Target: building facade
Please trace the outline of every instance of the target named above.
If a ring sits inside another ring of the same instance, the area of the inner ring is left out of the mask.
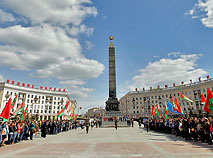
[[[173,85],[173,87],[168,87],[166,84],[164,89],[159,87],[153,90],[151,86],[149,91],[144,89],[141,91],[137,91],[137,89],[134,91],[129,92],[120,99],[120,106],[121,112],[123,116],[135,118],[142,117],[149,117],[153,116],[151,114],[152,106],[157,105],[158,105],[162,112],[163,111],[165,103],[169,102],[171,103],[172,102],[172,98],[177,98],[177,99],[181,106],[185,115],[191,112],[196,113],[198,113],[198,111],[204,112],[203,109],[204,108],[201,103],[201,92],[206,98],[207,94],[207,88],[208,88],[213,91],[213,79],[208,78],[208,79],[201,81],[199,78],[199,82],[193,82],[195,83],[190,82],[190,84],[182,84],[178,86]],[[181,93],[189,98],[195,102],[193,103],[185,101],[182,101],[180,94]]]
[[[18,106],[19,105],[24,101],[25,103],[25,107],[28,106],[28,114],[31,118],[32,116],[36,116],[38,120],[56,120],[56,117],[58,113],[66,104],[68,100],[70,100],[68,93],[65,89],[63,90],[60,89],[56,90],[56,88],[52,89],[52,88],[47,89],[47,87],[34,88],[34,85],[30,86],[29,83],[26,87],[24,83],[21,86],[19,82],[16,85],[13,80],[11,84],[9,80],[6,82],[1,82],[0,85],[0,111],[1,113],[3,109],[10,97],[13,100],[18,94],[18,98],[17,100],[14,109],[10,112],[14,112]],[[76,106],[77,102],[75,101],[71,101],[71,105],[72,109],[71,114],[75,115],[76,111]],[[59,119],[69,119],[70,116],[65,112],[63,116]]]
[[[92,118],[100,118],[104,116],[106,111],[106,110],[102,108],[94,107],[95,108],[88,109],[87,113],[86,111],[86,116]]]

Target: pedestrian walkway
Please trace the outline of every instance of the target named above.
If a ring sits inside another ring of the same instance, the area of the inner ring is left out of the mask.
[[[25,158],[23,157],[32,158],[48,157],[55,158],[94,158],[98,157],[103,158],[140,158],[180,158],[187,157],[194,158],[199,158],[203,157],[208,158],[213,158],[213,147],[206,144],[196,143],[189,141],[184,141],[175,137],[172,135],[165,135],[161,133],[150,132],[148,133],[144,130],[139,129],[137,126],[133,128],[119,128],[116,131],[115,128],[94,128],[89,130],[89,134],[87,134],[85,129],[81,130],[81,129],[74,130],[64,133],[57,135],[48,135],[46,139],[42,138],[36,138],[32,141],[28,141],[13,145],[0,148],[0,157],[3,158],[9,157],[14,158]]]

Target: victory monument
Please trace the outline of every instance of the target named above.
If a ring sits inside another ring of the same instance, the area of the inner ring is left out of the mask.
[[[110,36],[109,39],[111,40],[109,48],[109,97],[107,101],[106,102],[106,116],[111,117],[117,116],[121,116],[121,114],[119,106],[120,103],[119,102],[116,95],[116,74],[115,57],[115,48],[113,42],[114,37],[112,36]]]

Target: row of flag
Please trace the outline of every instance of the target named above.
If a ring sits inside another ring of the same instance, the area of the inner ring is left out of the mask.
[[[183,111],[176,97],[175,100],[172,98],[172,103],[168,102],[167,101],[167,105],[165,102],[165,106],[163,112],[163,117],[166,119],[168,119],[168,111],[172,112],[173,113],[179,114],[183,114]],[[205,111],[213,114],[213,92],[209,89],[207,87],[207,99],[205,98],[203,94],[201,94],[201,104],[204,105],[204,109]],[[156,114],[160,119],[161,115],[160,109],[158,105],[154,105],[156,106],[152,106],[152,114],[155,118]],[[181,93],[180,94],[183,101],[187,101],[193,103],[194,103],[194,101],[185,96]]]
[[[1,114],[0,115],[4,120],[4,121],[8,121],[10,117],[10,113],[12,109],[14,109],[16,102],[17,102],[18,94],[17,94],[13,101],[12,101],[11,97],[8,101]],[[69,100],[61,111],[57,114],[57,118],[58,118],[64,115],[66,111],[69,115],[70,119],[76,120],[79,115],[77,114],[75,114],[75,115],[71,113],[72,107],[73,106],[69,106],[71,102],[69,101],[71,100]],[[26,115],[26,114],[28,111],[28,104],[26,108],[25,107],[25,102],[23,101],[16,109],[13,113],[12,115],[15,117],[18,114],[23,111],[21,118],[21,122],[24,122]]]

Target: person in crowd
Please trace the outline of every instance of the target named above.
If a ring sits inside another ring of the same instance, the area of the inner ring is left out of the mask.
[[[25,122],[24,127],[24,140],[28,140],[29,134],[29,127],[27,122]]]
[[[30,124],[30,129],[29,127],[30,131],[30,140],[33,140],[33,135],[35,127],[34,121],[33,120]]]
[[[88,118],[85,123],[86,127],[86,131],[88,135],[90,123]]]
[[[115,117],[115,128],[117,131],[118,125],[118,121]]]
[[[8,130],[8,126],[6,122],[2,122],[2,137],[1,146],[5,146],[5,141],[7,140]]]
[[[47,122],[45,121],[44,120],[41,126],[41,137],[46,138],[47,130],[48,126],[47,128]]]

